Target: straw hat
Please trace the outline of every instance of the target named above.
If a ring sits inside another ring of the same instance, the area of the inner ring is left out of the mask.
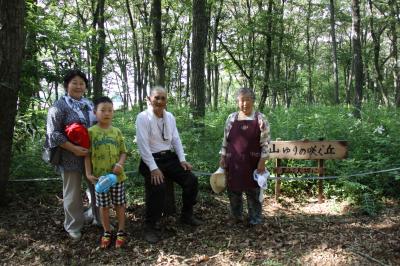
[[[210,179],[210,183],[212,190],[216,193],[218,193],[223,192],[226,186],[226,180],[225,173],[224,169],[220,167],[216,172],[211,175]]]

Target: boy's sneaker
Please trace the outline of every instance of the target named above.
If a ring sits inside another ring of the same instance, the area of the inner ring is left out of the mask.
[[[102,238],[101,236],[100,247],[104,249],[109,247],[111,243],[111,233],[109,232],[104,232]]]
[[[126,241],[126,233],[124,231],[120,230],[117,233],[115,245],[115,248],[120,248],[124,246]]]
[[[70,237],[73,241],[79,241],[81,238],[81,232],[79,231],[72,231],[68,232],[68,233]]]

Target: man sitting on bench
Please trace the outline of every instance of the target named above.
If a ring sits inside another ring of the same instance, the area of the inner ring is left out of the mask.
[[[137,143],[141,157],[139,172],[145,179],[145,203],[146,207],[145,220],[145,240],[151,243],[156,243],[160,237],[157,231],[158,222],[161,217],[166,194],[166,189],[165,178],[170,179],[179,184],[182,188],[182,200],[183,204],[181,214],[181,221],[186,224],[197,226],[201,224],[199,220],[193,216],[193,207],[196,201],[198,190],[198,180],[191,171],[192,167],[190,163],[186,162],[183,148],[176,125],[175,117],[169,112],[165,110],[167,103],[167,92],[161,87],[156,87],[151,90],[148,109],[142,112],[137,116],[136,123],[136,135]]]

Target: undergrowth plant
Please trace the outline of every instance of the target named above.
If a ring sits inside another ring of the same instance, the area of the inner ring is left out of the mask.
[[[324,196],[348,200],[359,206],[362,211],[370,215],[376,214],[380,207],[379,201],[385,197],[399,198],[400,192],[400,177],[399,172],[395,171],[371,174],[376,171],[400,167],[400,143],[397,139],[397,135],[400,129],[399,111],[394,108],[378,107],[371,105],[364,105],[361,119],[355,118],[352,114],[352,108],[345,106],[335,106],[307,105],[289,108],[279,107],[272,109],[265,109],[264,113],[269,121],[271,129],[271,139],[292,140],[348,140],[348,158],[344,160],[327,160],[325,164],[326,170],[326,175],[341,177],[337,179],[324,181]],[[177,107],[169,104],[168,108],[175,116],[187,159],[194,167],[194,171],[212,173],[218,168],[219,156],[222,141],[224,124],[228,115],[237,109],[234,105],[221,105],[218,111],[207,110],[206,115],[203,119],[193,119],[189,107]],[[42,162],[40,157],[45,129],[46,112],[32,112],[18,118],[14,144],[11,173],[11,179],[52,177],[57,176],[52,168]],[[136,196],[142,194],[143,190],[138,188],[141,184],[141,178],[137,173],[140,157],[137,147],[135,135],[135,119],[140,110],[135,109],[125,112],[117,111],[113,122],[124,134],[129,156],[125,167],[133,181],[131,194]],[[317,190],[315,181],[282,181],[282,191],[285,195],[301,198],[315,196]],[[316,164],[312,161],[289,160],[285,162],[288,166],[311,166]],[[208,174],[199,177],[201,187],[208,186]],[[272,172],[275,162],[269,159],[266,167]],[[268,193],[273,193],[273,181],[269,185]]]

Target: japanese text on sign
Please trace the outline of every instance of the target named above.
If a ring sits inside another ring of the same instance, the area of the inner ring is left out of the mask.
[[[269,148],[269,158],[286,159],[303,159],[307,160],[320,159],[342,159],[347,157],[347,141],[271,141]]]

